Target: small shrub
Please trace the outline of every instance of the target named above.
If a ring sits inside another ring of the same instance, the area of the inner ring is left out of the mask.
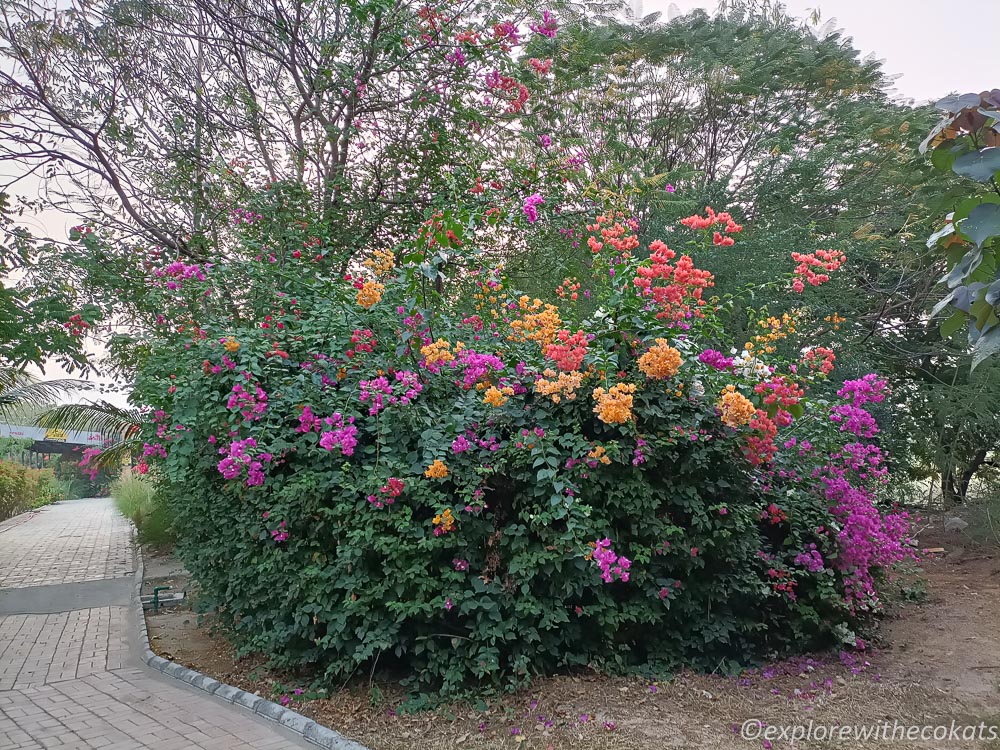
[[[172,518],[168,509],[158,500],[154,485],[151,481],[141,476],[117,478],[111,485],[111,494],[120,513],[131,520],[136,527],[139,541],[146,544],[163,545],[173,544],[175,540]]]
[[[50,469],[30,469],[14,462],[0,461],[0,521],[31,509],[37,508],[65,498],[63,486]]]

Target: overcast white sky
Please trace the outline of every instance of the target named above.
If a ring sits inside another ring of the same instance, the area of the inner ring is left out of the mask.
[[[937,0],[787,0],[784,4],[792,16],[804,18],[818,7],[823,21],[835,18],[837,27],[845,30],[863,55],[874,52],[877,58],[885,60],[886,72],[902,74],[894,85],[901,96],[915,99],[919,103],[938,99],[951,92],[975,92],[1000,87],[1000,47],[997,43],[997,34],[1000,29],[1000,0],[966,0],[954,4]],[[683,14],[699,7],[714,13],[717,1],[699,2],[695,0],[641,0],[643,14],[662,12],[665,17],[671,3]]]

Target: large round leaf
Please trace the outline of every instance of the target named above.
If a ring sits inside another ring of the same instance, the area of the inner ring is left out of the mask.
[[[1000,236],[1000,205],[993,203],[984,203],[973,208],[968,217],[961,224],[960,228],[963,235],[980,247],[991,237]]]
[[[983,360],[1000,352],[1000,326],[994,326],[979,337],[973,349],[972,369],[975,369]]]
[[[959,95],[950,95],[939,100],[935,105],[936,109],[951,113],[957,113],[966,108],[979,106],[981,100],[979,94],[970,93]]]
[[[992,178],[996,172],[1000,170],[1000,148],[991,147],[959,156],[954,162],[953,170],[956,174],[973,179],[980,182],[985,182]]]

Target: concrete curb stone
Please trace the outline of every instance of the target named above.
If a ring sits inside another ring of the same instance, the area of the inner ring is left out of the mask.
[[[140,548],[135,543],[135,555],[137,562],[132,601],[133,616],[136,622],[142,661],[149,667],[225,701],[249,710],[257,715],[277,723],[311,743],[328,750],[369,750],[362,745],[347,738],[335,731],[321,725],[297,712],[230,685],[225,684],[199,672],[156,655],[151,649],[141,599],[144,566]]]

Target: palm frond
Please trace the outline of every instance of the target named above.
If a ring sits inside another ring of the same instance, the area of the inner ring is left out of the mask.
[[[140,430],[144,420],[142,413],[138,410],[119,407],[105,401],[98,401],[80,404],[64,404],[47,410],[37,418],[36,423],[41,427],[100,433],[105,440],[117,444],[128,442],[134,438]]]
[[[89,387],[89,384],[84,381],[73,379],[65,379],[46,381],[41,381],[24,372],[0,367],[0,419],[8,420],[20,411],[29,410],[50,406],[67,394],[79,389]]]
[[[119,468],[132,460],[134,456],[141,454],[143,447],[143,441],[133,438],[125,440],[105,449],[99,454],[91,458],[88,463],[93,467],[106,470]]]

